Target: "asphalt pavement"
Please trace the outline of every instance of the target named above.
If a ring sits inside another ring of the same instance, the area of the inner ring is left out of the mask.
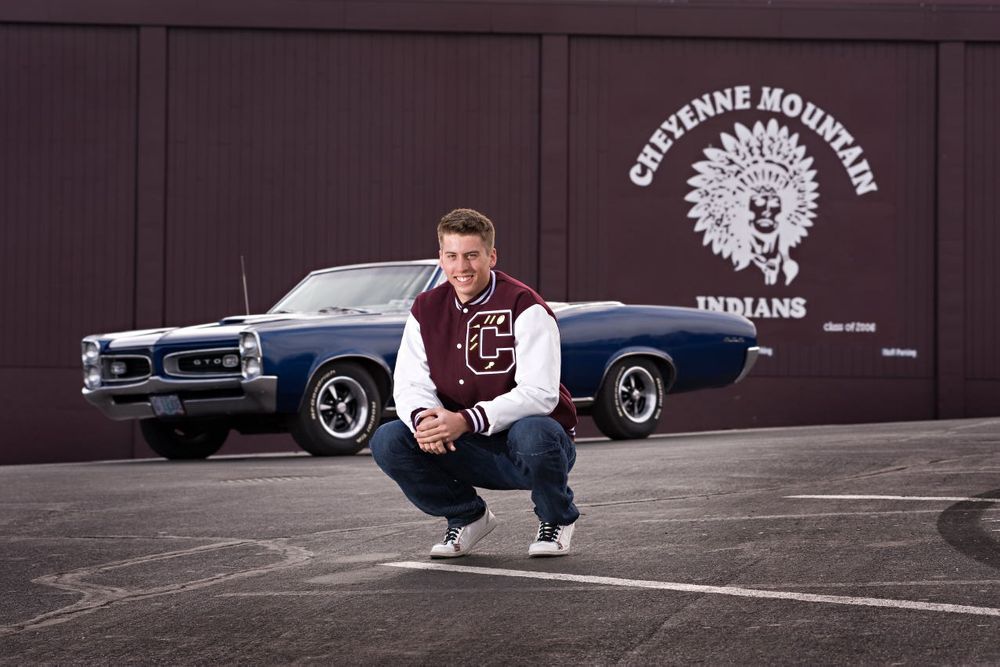
[[[443,523],[414,510],[368,456],[324,459],[293,455],[220,458],[197,462],[135,461],[0,467],[0,664],[608,664],[999,664],[1000,644],[1000,418],[954,421],[739,431],[676,435],[627,442],[581,441],[571,481],[581,510],[571,556],[528,560],[526,552],[537,525],[526,492],[483,492],[501,523],[472,556],[431,562],[426,551],[443,534]]]

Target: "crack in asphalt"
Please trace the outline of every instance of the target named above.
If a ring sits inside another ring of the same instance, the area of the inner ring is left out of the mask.
[[[0,627],[0,637],[12,635],[35,629],[63,623],[78,617],[118,604],[205,588],[229,581],[258,576],[274,571],[297,566],[309,561],[315,554],[302,547],[290,545],[284,540],[227,539],[216,543],[111,562],[55,574],[45,575],[31,580],[35,583],[81,594],[82,598],[70,605],[44,613],[22,622]],[[257,546],[282,555],[284,559],[265,566],[167,585],[135,590],[87,582],[85,578],[118,569],[242,546]]]
[[[994,569],[1000,570],[1000,543],[991,536],[989,531],[982,526],[985,513],[996,507],[996,503],[1000,503],[1000,489],[994,489],[972,497],[996,501],[992,504],[972,501],[964,501],[956,503],[945,509],[939,516],[937,523],[937,529],[944,541],[957,551],[965,556]]]

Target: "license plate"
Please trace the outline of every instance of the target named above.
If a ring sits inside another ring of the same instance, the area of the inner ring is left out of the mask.
[[[185,413],[183,405],[177,395],[151,395],[150,402],[155,415],[159,417],[164,417],[183,416]]]

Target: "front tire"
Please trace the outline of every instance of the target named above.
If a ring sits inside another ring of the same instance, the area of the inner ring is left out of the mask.
[[[377,386],[370,373],[358,364],[350,362],[335,362],[324,367],[314,375],[306,389],[305,398],[298,414],[293,417],[290,426],[292,436],[302,449],[317,456],[353,455],[365,447],[381,420],[382,402]]]
[[[222,446],[228,436],[229,430],[228,426],[215,423],[205,423],[182,421],[170,422],[157,419],[140,420],[140,429],[145,440],[154,452],[165,458],[173,460],[189,460],[204,459],[216,453]]]
[[[593,410],[593,418],[600,431],[609,438],[616,440],[645,438],[656,429],[661,415],[664,393],[663,376],[653,361],[640,357],[628,357],[615,363],[609,371],[598,393]]]

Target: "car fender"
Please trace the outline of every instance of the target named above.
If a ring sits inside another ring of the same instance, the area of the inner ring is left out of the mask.
[[[324,357],[317,357],[314,361],[304,387],[308,388],[314,377],[328,364],[338,361],[353,361],[358,362],[367,369],[377,369],[381,372],[373,372],[372,376],[380,390],[383,408],[392,395],[393,374],[388,364],[383,358],[370,353],[359,351],[347,351]],[[298,408],[300,410],[307,399],[307,392],[303,391]]]
[[[664,393],[668,393],[673,385],[677,375],[677,370],[674,361],[670,355],[658,349],[644,346],[634,346],[620,349],[605,364],[600,381],[597,386],[599,391],[603,385],[612,366],[619,361],[629,356],[641,356],[651,358],[657,363],[663,373],[664,387]]]

